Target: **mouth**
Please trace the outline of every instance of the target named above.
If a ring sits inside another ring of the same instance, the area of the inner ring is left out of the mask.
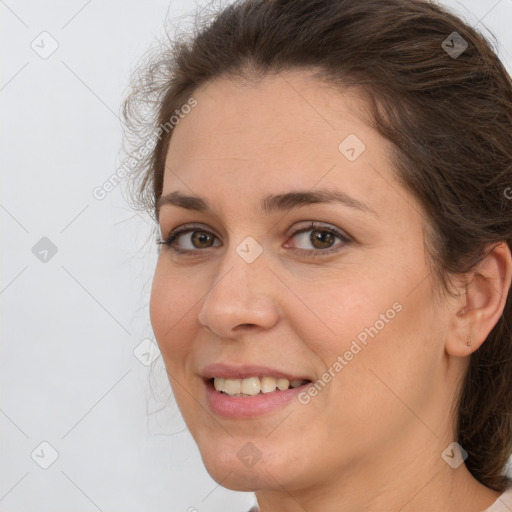
[[[236,378],[213,377],[207,380],[207,384],[218,392],[232,397],[243,398],[279,393],[291,389],[297,389],[312,382],[308,379],[294,379],[290,380],[287,378],[270,376],[266,375],[264,376],[254,376],[240,379]]]
[[[280,368],[251,364],[247,365],[220,363],[213,363],[203,368],[200,375],[204,384],[205,400],[210,411],[218,416],[233,419],[248,419],[277,412],[288,406],[309,386],[313,384],[311,376],[305,373],[301,374],[284,371]]]

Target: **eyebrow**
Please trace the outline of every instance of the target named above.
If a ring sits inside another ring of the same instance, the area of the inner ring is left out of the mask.
[[[264,197],[261,202],[261,208],[264,214],[269,215],[274,212],[279,211],[288,211],[299,207],[317,203],[339,203],[358,210],[378,216],[375,211],[366,204],[361,201],[354,198],[343,192],[326,189],[313,191],[294,191],[281,194],[271,194]],[[196,196],[188,196],[176,191],[160,196],[156,204],[157,217],[162,206],[171,205],[189,210],[201,212],[213,212],[206,199]]]

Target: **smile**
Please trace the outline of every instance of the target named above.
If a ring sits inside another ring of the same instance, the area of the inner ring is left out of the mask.
[[[307,383],[307,380],[289,380],[285,378],[278,378],[270,376],[259,377],[255,376],[250,378],[236,379],[217,377],[212,378],[215,390],[236,397],[248,397],[263,394],[272,393],[276,391],[284,391],[290,388],[296,388]]]

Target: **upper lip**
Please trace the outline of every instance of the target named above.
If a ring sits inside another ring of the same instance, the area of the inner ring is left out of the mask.
[[[231,365],[223,363],[216,363],[205,366],[200,373],[203,378],[207,380],[216,377],[222,378],[241,379],[258,376],[270,376],[278,378],[285,378],[291,381],[294,380],[311,380],[311,378],[303,374],[294,374],[278,369],[260,365]]]

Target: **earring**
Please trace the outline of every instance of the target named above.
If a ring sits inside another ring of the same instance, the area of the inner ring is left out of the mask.
[[[467,341],[467,346],[470,347],[471,347],[471,338],[469,335]]]

